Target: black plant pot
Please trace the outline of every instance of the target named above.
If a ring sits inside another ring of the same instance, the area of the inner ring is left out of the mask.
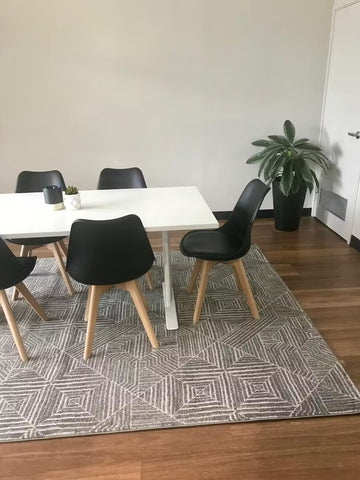
[[[282,231],[293,231],[298,229],[303,209],[307,188],[305,183],[302,185],[297,193],[286,196],[282,193],[279,187],[280,179],[276,179],[272,184],[273,198],[274,209],[275,229]]]

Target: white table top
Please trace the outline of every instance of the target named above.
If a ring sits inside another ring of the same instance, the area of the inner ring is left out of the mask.
[[[18,238],[56,236],[69,235],[72,222],[79,218],[100,220],[116,218],[132,213],[140,217],[147,232],[212,228],[218,228],[218,223],[207,204],[196,187],[179,187],[103,190],[80,191],[81,201],[81,210],[64,210],[52,211],[44,202],[43,193],[32,193],[0,194],[0,236],[4,238]]]

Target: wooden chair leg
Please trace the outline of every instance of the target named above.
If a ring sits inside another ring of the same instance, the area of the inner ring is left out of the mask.
[[[29,255],[30,250],[29,246],[25,245],[21,245],[20,255],[18,256],[23,257],[25,257]],[[19,292],[15,285],[12,296],[12,300],[14,301],[18,300],[19,296]]]
[[[15,343],[20,356],[23,361],[28,361],[28,357],[16,322],[9,302],[6,294],[4,290],[0,290],[0,303],[2,307],[10,329]]]
[[[203,260],[199,259],[197,259],[195,263],[191,277],[187,290],[188,293],[192,293],[193,290],[196,283],[197,278],[199,273],[200,273],[203,263]]]
[[[62,276],[70,296],[73,296],[75,292],[68,275],[63,260],[58,243],[53,243],[45,245],[52,251],[52,252],[57,262]]]
[[[195,325],[198,321],[200,316],[206,288],[208,279],[209,273],[211,269],[217,262],[213,261],[204,260],[202,266],[201,272],[201,276],[199,286],[197,299],[194,313],[193,322]]]
[[[16,287],[15,285],[13,290],[12,297],[12,301],[17,301],[19,298],[19,292]]]
[[[21,282],[16,285],[16,287],[20,292],[25,299],[36,312],[44,321],[48,320],[46,313],[44,311],[36,301],[25,285]]]
[[[150,271],[145,274],[145,276],[149,287],[152,291],[155,287],[155,286],[153,278],[150,272]]]
[[[89,286],[88,291],[87,301],[86,306],[84,317],[84,321],[88,321],[89,314],[90,310],[91,296],[91,286]],[[112,288],[113,286],[111,285],[109,286],[104,286],[104,291],[101,293],[103,294],[108,290]]]
[[[141,289],[140,288],[139,286],[139,290],[143,303],[145,308],[147,312],[149,311],[149,307],[146,301],[143,293]]]
[[[84,317],[84,319],[87,323],[88,319],[90,307],[91,295],[91,287],[88,288],[88,293],[86,307]]]
[[[88,322],[87,329],[85,346],[84,355],[84,359],[87,360],[91,356],[96,324],[97,315],[98,311],[98,307],[99,301],[101,297],[111,286],[102,286],[104,285],[96,286],[93,285],[89,287],[88,300],[90,296],[89,302],[88,317]]]
[[[65,258],[66,258],[68,254],[68,250],[66,245],[65,244],[64,240],[61,240],[57,242]]]
[[[231,262],[232,267],[233,266],[237,280],[244,292],[249,306],[252,314],[255,319],[259,319],[260,317],[252,291],[241,259]]]
[[[239,290],[244,290],[243,287],[241,276],[239,273],[238,269],[236,269],[234,264],[235,264],[236,260],[235,262],[225,262],[228,264],[232,266],[234,270],[236,281],[237,285]]]
[[[24,257],[29,256],[29,252],[31,252],[31,250],[30,246],[26,245],[22,245],[21,248],[20,253],[20,257]]]
[[[129,291],[134,302],[136,308],[148,337],[153,348],[159,348],[158,341],[156,337],[151,323],[149,319],[147,311],[144,304],[142,294],[136,281],[134,280],[120,285],[120,288],[124,288]]]

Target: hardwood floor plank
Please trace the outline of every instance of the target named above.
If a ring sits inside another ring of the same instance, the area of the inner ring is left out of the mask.
[[[227,453],[238,450],[238,446],[233,442],[233,440],[229,423],[223,425],[201,426],[202,427],[158,430],[143,432],[140,435],[140,441],[142,453],[142,462],[149,462],[156,461],[157,458],[172,458],[177,455],[184,456],[195,454],[211,455],[213,453],[218,454],[223,453]],[[217,441],[222,437],[222,442]]]
[[[139,444],[139,437],[137,431],[120,435],[114,434],[79,437],[0,444],[0,480],[103,480],[141,480],[141,458]]]
[[[356,287],[340,288],[329,288],[327,289],[321,288],[298,290],[293,290],[293,294],[305,310],[309,309],[322,308],[325,306],[330,307],[347,307],[360,306],[360,286]]]

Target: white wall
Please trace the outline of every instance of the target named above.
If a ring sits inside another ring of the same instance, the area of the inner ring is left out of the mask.
[[[17,173],[24,169],[36,170],[57,168],[62,171],[67,182],[83,188],[95,188],[99,172],[105,166],[118,168],[136,165],[143,169],[149,186],[197,184],[213,210],[231,210],[245,184],[258,173],[256,167],[245,165],[245,161],[256,149],[249,144],[252,140],[271,133],[279,133],[286,117],[294,122],[300,134],[316,141],[318,137],[331,16],[332,0],[0,0],[0,153],[1,165],[0,192],[13,191]],[[269,196],[262,207],[273,208]]]

